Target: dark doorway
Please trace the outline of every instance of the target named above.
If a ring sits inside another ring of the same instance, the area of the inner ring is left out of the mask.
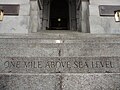
[[[50,9],[50,29],[53,30],[68,30],[69,28],[69,6],[67,0],[51,0]]]

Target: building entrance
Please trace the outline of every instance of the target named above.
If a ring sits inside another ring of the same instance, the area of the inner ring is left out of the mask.
[[[50,7],[50,16],[49,23],[50,25],[49,26],[51,30],[69,30],[69,5],[67,0],[51,0]]]
[[[49,29],[50,30],[77,30],[77,25],[76,10],[76,0],[44,0],[43,3],[43,7],[42,22],[42,29],[44,30],[48,29],[47,30]]]

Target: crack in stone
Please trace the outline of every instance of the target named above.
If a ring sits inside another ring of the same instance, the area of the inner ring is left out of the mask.
[[[57,81],[55,90],[63,90],[62,86],[63,82],[63,78],[62,75],[58,75],[57,77]]]
[[[61,49],[59,49],[58,56],[61,56]]]

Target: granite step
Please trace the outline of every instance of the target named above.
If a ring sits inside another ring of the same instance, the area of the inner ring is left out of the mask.
[[[53,38],[55,39],[51,38],[53,39],[49,38],[19,38],[13,37],[15,38],[0,38],[0,43],[40,43],[38,44],[43,43],[53,43],[51,44],[60,43],[83,43],[87,42],[91,43],[89,42],[94,43],[120,43],[120,37],[108,37],[110,38],[106,37],[108,38],[104,37],[94,37],[88,38],[90,37],[86,38],[83,38],[85,37],[71,39],[67,38],[66,39],[60,38]]]
[[[35,74],[22,74],[18,73],[14,74],[9,74],[5,73],[7,74],[0,74],[0,90],[120,90],[120,73],[99,73],[93,74],[89,73],[87,74],[83,73],[77,74],[78,73],[71,74],[67,73],[67,74]]]
[[[120,73],[120,57],[0,57],[0,73]]]
[[[91,56],[95,57],[99,56],[120,56],[120,35],[100,35],[86,34],[75,32],[68,32],[62,33],[64,32],[59,33],[53,32],[54,33],[48,32],[42,32],[37,34],[21,35],[10,35],[6,34],[0,35],[0,56],[5,57],[5,56],[8,57],[72,57]]]
[[[54,33],[48,32],[42,32],[35,34],[37,33],[26,35],[7,35],[9,34],[0,35],[0,90],[120,90],[120,35],[101,35],[85,34],[81,34],[77,32],[59,32],[61,33],[55,32]]]
[[[9,38],[16,39],[22,39],[20,38],[24,39],[22,38],[27,39],[34,39],[32,38],[39,39],[50,39],[48,40],[53,39],[53,40],[56,39],[73,40],[77,40],[76,39],[80,40],[82,39],[80,38],[89,40],[92,39],[99,39],[100,38],[104,40],[105,39],[112,39],[116,40],[116,39],[120,41],[118,38],[120,38],[120,37],[119,33],[118,35],[114,34],[116,35],[112,34],[107,34],[109,35],[105,34],[97,34],[83,33],[72,31],[57,31],[53,30],[55,31],[43,31],[35,33],[27,34],[0,34],[0,38],[7,38],[5,39]]]
[[[55,35],[57,34],[53,35],[55,34],[45,35],[47,34],[43,35],[35,35],[31,34],[33,35],[0,35],[0,43],[7,42],[17,43],[18,42],[23,43],[34,42],[39,43],[37,42],[42,43],[56,43],[56,40],[61,40],[61,43],[72,43],[77,42],[75,43],[88,42],[119,42],[120,44],[120,35],[101,35],[85,34],[76,35],[76,33],[74,36],[70,35],[65,35],[59,34]]]
[[[94,43],[89,42],[75,43],[11,43],[13,42],[9,43],[10,42],[6,43],[0,43],[0,56],[13,57],[73,57],[90,56],[94,56],[92,57],[97,56],[120,56],[120,43],[105,43],[107,42],[102,43],[98,43],[94,42]]]

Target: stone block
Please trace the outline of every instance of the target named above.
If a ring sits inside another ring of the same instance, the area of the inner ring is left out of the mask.
[[[115,21],[114,17],[99,17],[95,15],[91,15],[90,18],[90,31],[91,33],[95,33],[100,34],[100,33],[107,34],[120,34],[120,23],[119,22],[115,22]]]
[[[98,5],[89,5],[89,10],[90,16],[95,15],[96,16],[100,16],[99,11],[99,9]]]
[[[31,11],[31,17],[40,17],[38,15],[38,11]]]
[[[118,57],[0,57],[0,73],[24,73],[22,74],[31,73],[120,73],[120,58]]]
[[[22,4],[20,5],[19,16],[30,16],[30,4]]]
[[[18,56],[19,57],[55,57],[59,56],[59,49],[58,45],[50,44],[38,44],[34,43],[30,44],[31,43],[27,44],[29,43],[23,43],[19,44],[21,43],[18,43],[14,44],[16,43],[12,44],[13,43],[9,44],[5,43],[7,44],[1,44],[2,48],[1,46],[0,51],[2,51],[0,54],[0,56],[16,57]],[[4,45],[6,46],[3,46]]]
[[[110,23],[109,28],[110,26],[110,33],[113,34],[120,34],[120,22],[115,22],[115,19],[111,18],[113,19],[108,19],[108,20]]]
[[[61,55],[62,56],[73,57],[88,56],[119,56],[118,52],[119,53],[120,53],[119,49],[120,49],[119,43],[114,44],[116,43],[82,43],[80,44],[65,44],[63,48],[62,46]]]
[[[5,57],[3,56],[10,57],[22,57],[20,56],[25,57],[55,57],[59,56],[66,57],[73,57],[90,56],[120,56],[119,53],[120,53],[119,48],[120,50],[120,43],[115,43],[109,42],[111,43],[107,42],[108,43],[104,42],[99,43],[99,41],[97,42],[87,42],[71,43],[67,42],[69,43],[59,44],[53,43],[49,44],[49,40],[48,43],[43,43],[46,41],[42,41],[39,43],[33,42],[31,43],[26,40],[26,42],[24,41],[19,41],[19,40],[16,42],[13,41],[9,42],[8,40],[6,41],[5,42],[0,44],[0,56]]]
[[[31,11],[38,11],[39,9],[38,5],[38,1],[32,1],[30,2],[31,6]]]
[[[90,33],[95,34],[99,34],[97,33],[101,34],[105,34],[106,33],[103,27],[99,25],[90,24]]]
[[[120,5],[120,1],[118,0],[90,0],[90,4],[97,5]]]
[[[20,44],[25,43],[33,43],[42,44],[42,43],[46,44],[44,43],[49,44],[61,44],[68,43],[66,44],[70,43],[68,44],[73,43],[79,43],[77,44],[82,43],[88,42],[95,43],[120,43],[120,36],[118,35],[112,34],[114,35],[106,34],[96,34],[82,33],[74,32],[71,34],[68,32],[62,32],[61,34],[61,31],[58,35],[58,33],[55,33],[55,31],[49,31],[51,32],[47,31],[48,32],[43,31],[42,33],[42,31],[38,33],[26,34],[21,34],[23,35],[19,34],[0,34],[0,43],[22,43]],[[59,41],[61,43],[56,43]]]
[[[30,22],[29,21],[30,17],[28,16],[4,16],[3,22],[2,20],[0,23],[0,33],[28,33],[30,25],[29,27],[29,24]]]
[[[91,15],[90,17],[89,15],[90,28],[90,33],[95,33],[93,34],[97,33],[102,34],[106,33],[103,26],[100,24],[102,23],[101,20],[102,22],[101,18],[95,15]],[[104,23],[105,23],[105,22],[104,21]]]
[[[9,4],[7,3],[12,4],[27,4],[31,1],[29,0],[10,0],[12,1],[8,0],[1,0],[0,3],[1,4]]]
[[[100,16],[99,11],[99,5],[119,5],[120,1],[119,3],[119,0],[113,0],[115,1],[111,0],[112,1],[104,0],[90,0],[89,10],[90,8],[89,12],[90,10],[90,18],[89,16],[90,24],[90,33],[98,34],[102,33],[100,34],[120,34],[120,28],[119,30],[120,26],[120,23],[119,22],[115,22],[114,15],[113,17],[105,16],[104,17]]]
[[[91,73],[87,74],[83,73],[85,74],[0,74],[0,89],[3,90],[119,90],[120,88],[120,74],[114,74],[116,73],[110,74],[93,74],[95,73],[89,74]]]
[[[85,74],[0,74],[0,90],[119,90],[120,88],[120,74],[114,74],[116,73],[111,74],[101,73],[103,74],[96,73],[98,74],[92,73],[87,74],[83,73]]]
[[[30,74],[21,74],[23,75],[19,74],[10,74],[12,75],[8,74],[5,74],[1,75],[0,73],[0,90],[60,90],[58,89],[57,89],[59,85],[59,78],[58,76],[53,74],[54,75],[46,74],[41,75],[43,74],[32,74],[34,75]]]
[[[63,85],[62,90],[120,90],[120,81],[119,83],[120,79],[120,74],[96,74],[92,73],[94,74],[72,74],[74,75],[69,74],[64,76],[63,77],[62,87]]]

